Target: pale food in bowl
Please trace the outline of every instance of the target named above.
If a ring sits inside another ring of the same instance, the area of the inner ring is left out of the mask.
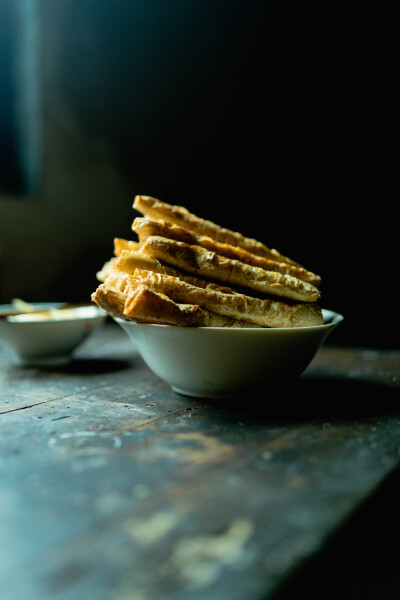
[[[32,310],[19,313],[15,311],[15,306],[9,305],[0,306],[0,342],[9,349],[15,363],[24,366],[36,366],[57,365],[65,363],[71,360],[73,351],[106,319],[106,314],[96,306],[92,305],[62,308],[63,304],[57,303],[48,304],[40,303],[31,305]]]

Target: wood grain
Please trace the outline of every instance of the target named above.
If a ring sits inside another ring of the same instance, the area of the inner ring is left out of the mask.
[[[322,349],[302,378],[290,384],[282,382],[242,402],[214,402],[176,395],[147,368],[123,331],[109,322],[81,347],[73,362],[66,367],[46,371],[13,367],[5,350],[1,350],[0,389],[0,532],[0,581],[6,600],[77,600],[164,600],[175,599],[240,600],[265,599],[324,546],[328,538],[386,478],[399,463],[400,418],[397,406],[399,383],[399,353],[329,347]]]

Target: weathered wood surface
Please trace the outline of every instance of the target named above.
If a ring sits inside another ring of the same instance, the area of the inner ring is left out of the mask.
[[[197,400],[175,394],[146,367],[124,332],[110,322],[84,343],[71,365],[53,370],[22,369],[12,365],[6,351],[0,349],[0,536],[0,587],[2,600],[254,600],[270,598],[295,569],[317,553],[332,534],[396,467],[400,458],[399,353],[323,347],[305,374],[296,383],[281,382],[242,402],[233,403]]]

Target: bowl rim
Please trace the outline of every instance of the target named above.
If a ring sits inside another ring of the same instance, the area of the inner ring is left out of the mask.
[[[115,316],[112,317],[116,322],[122,325],[133,326],[140,326],[146,328],[157,328],[173,330],[203,330],[222,331],[226,332],[229,331],[252,332],[257,333],[261,332],[276,335],[280,332],[287,332],[316,331],[325,331],[335,327],[345,319],[342,314],[332,310],[322,308],[324,323],[320,325],[316,325],[301,327],[248,327],[217,327],[213,326],[209,327],[203,326],[194,327],[190,326],[181,326],[151,323],[145,323],[132,320],[123,319]]]

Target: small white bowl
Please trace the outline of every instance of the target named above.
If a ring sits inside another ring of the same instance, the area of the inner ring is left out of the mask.
[[[73,352],[87,336],[105,320],[107,315],[96,306],[92,305],[71,308],[63,316],[55,314],[50,318],[35,320],[35,313],[9,315],[14,312],[11,305],[0,305],[0,343],[4,344],[11,352],[15,363],[24,366],[48,366],[64,364],[71,360]],[[34,303],[35,312],[42,311],[53,308],[60,308],[63,303]]]
[[[319,326],[296,328],[260,328],[182,327],[151,324],[141,324],[116,318],[114,319],[126,332],[150,369],[173,388],[178,393],[190,396],[209,398],[225,398],[242,397],[252,389],[257,388],[271,379],[284,381],[288,378],[298,377],[309,364],[327,337],[343,319],[343,315],[327,310],[323,310],[324,324]]]

